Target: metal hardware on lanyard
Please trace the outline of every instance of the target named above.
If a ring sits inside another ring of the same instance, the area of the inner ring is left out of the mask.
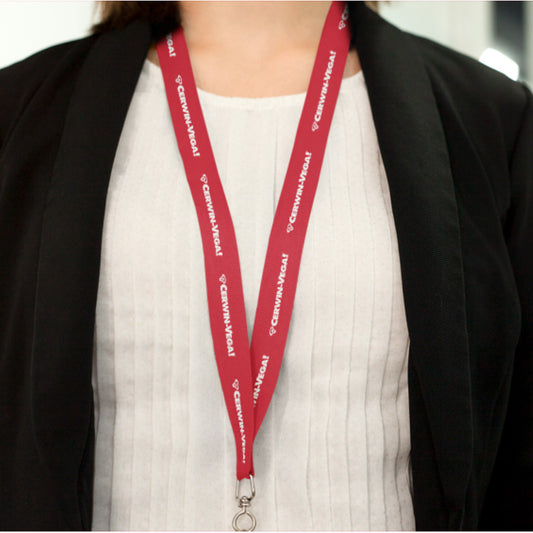
[[[256,526],[256,519],[254,515],[247,509],[250,505],[250,500],[246,497],[243,496],[240,500],[239,507],[241,507],[241,511],[236,514],[233,519],[232,524],[234,531],[254,531]],[[239,524],[243,518],[249,522],[248,527],[241,527]]]
[[[249,478],[250,482],[250,496],[246,498],[251,501],[255,496],[255,483],[254,476],[250,474]],[[236,483],[235,497],[238,501],[241,498],[240,491],[241,480],[237,480]]]
[[[182,27],[165,37],[157,46],[171,116],[186,175],[197,213],[203,245],[209,313],[215,356],[224,397],[235,439],[237,455],[237,480],[250,479],[251,495],[240,496],[238,480],[236,497],[241,510],[233,518],[233,528],[238,531],[254,530],[257,521],[249,508],[255,493],[253,459],[253,442],[266,413],[275,388],[287,339],[305,236],[320,173],[330,127],[349,49],[348,7],[345,1],[333,1],[323,29],[286,176],[273,221],[260,288],[251,344],[249,344],[238,250],[232,219],[212,151]]]
[[[256,524],[256,519],[252,512],[247,509],[251,506],[251,502],[255,496],[255,485],[254,478],[251,474],[249,478],[250,482],[250,496],[240,495],[240,487],[241,481],[237,479],[236,486],[235,497],[239,503],[239,507],[241,510],[237,512],[233,519],[232,523],[234,531],[251,531],[255,530]],[[243,521],[244,518],[248,522],[247,527],[242,527],[238,524]]]

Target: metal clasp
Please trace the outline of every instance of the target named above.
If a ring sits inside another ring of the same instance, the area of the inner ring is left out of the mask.
[[[250,474],[249,478],[250,484],[250,494],[249,496],[245,496],[249,502],[250,501],[255,497],[255,485],[254,476]],[[240,491],[241,480],[237,479],[236,484],[235,494],[235,498],[239,501],[241,500],[241,496]]]
[[[247,531],[254,531],[257,523],[256,519],[252,512],[248,508],[250,507],[252,499],[255,497],[255,484],[253,476],[251,474],[249,479],[250,483],[250,495],[240,495],[240,480],[237,480],[236,487],[235,496],[239,503],[239,507],[241,510],[237,512],[233,519],[232,523],[234,531],[244,532]],[[244,527],[238,523],[243,521],[243,517],[247,523]]]

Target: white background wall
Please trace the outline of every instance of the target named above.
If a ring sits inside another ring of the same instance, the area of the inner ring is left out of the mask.
[[[48,46],[87,35],[92,22],[95,2],[91,1],[42,1],[38,2],[21,0],[17,1],[2,1],[0,3],[0,67],[10,64]]]

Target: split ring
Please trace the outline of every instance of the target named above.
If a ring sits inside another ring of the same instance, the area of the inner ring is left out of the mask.
[[[243,532],[254,531],[256,526],[256,519],[254,515],[245,507],[234,516],[232,524],[234,531]],[[246,515],[251,523],[246,527],[240,527],[239,522]]]

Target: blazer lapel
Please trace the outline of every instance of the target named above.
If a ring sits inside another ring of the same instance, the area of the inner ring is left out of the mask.
[[[101,236],[108,182],[122,126],[151,38],[149,25],[142,23],[133,23],[123,30],[103,34],[96,42],[81,68],[70,104],[50,186],[44,215],[37,285],[32,368],[32,392],[33,420],[37,445],[44,464],[48,466],[52,474],[72,481],[76,480],[89,430],[92,413],[92,396],[91,379],[94,321],[99,272]]]
[[[405,306],[410,337],[409,387],[420,386],[423,405],[417,405],[411,397],[411,420],[422,412],[427,413],[441,484],[449,511],[458,511],[463,507],[472,454],[470,372],[460,231],[454,188],[444,133],[428,76],[412,38],[386,22],[360,2],[352,2],[352,32],[365,77],[381,151],[388,178],[399,246]],[[429,473],[419,470],[413,457],[413,472],[415,500],[420,480]],[[413,452],[417,448],[420,435],[413,433],[413,423],[411,428]]]

